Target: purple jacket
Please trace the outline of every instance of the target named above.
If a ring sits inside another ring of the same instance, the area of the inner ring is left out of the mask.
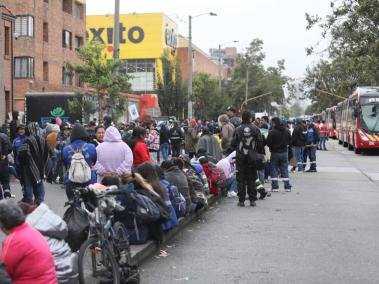
[[[127,144],[122,141],[121,135],[116,127],[111,126],[107,128],[105,133],[104,142],[97,146],[96,150],[97,152],[97,161],[94,167],[98,175],[97,178],[98,182],[101,182],[103,178],[105,173],[110,172],[120,174],[127,173],[131,173],[131,168],[133,164],[133,154],[130,148]]]

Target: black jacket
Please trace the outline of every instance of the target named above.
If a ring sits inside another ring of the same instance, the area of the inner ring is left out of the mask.
[[[280,127],[275,127],[270,131],[269,132],[267,139],[267,145],[270,149],[271,153],[280,153],[287,152],[288,150],[288,146],[291,145],[291,137],[289,129],[286,128],[282,126],[278,126]]]
[[[168,130],[166,126],[162,126],[160,130],[160,143],[161,145],[165,143],[169,143],[170,135],[170,131]]]
[[[171,129],[170,130],[170,140],[172,145],[176,146],[181,145],[183,138],[183,133],[180,127],[178,126],[176,126]]]
[[[12,152],[12,145],[10,140],[6,134],[2,133],[0,133],[0,161],[2,156],[6,156]]]
[[[246,154],[242,153],[241,147],[241,143],[243,143],[245,128],[250,128],[253,137],[254,143],[253,142],[252,147],[250,150],[256,151],[258,153],[263,154],[264,152],[264,145],[262,136],[260,131],[259,128],[252,124],[241,124],[236,130],[233,138],[231,143],[231,147],[236,150],[236,158],[238,159],[242,158],[246,156]]]
[[[292,145],[295,146],[305,146],[306,144],[306,135],[307,131],[305,127],[300,123],[295,126],[295,127],[292,134]]]

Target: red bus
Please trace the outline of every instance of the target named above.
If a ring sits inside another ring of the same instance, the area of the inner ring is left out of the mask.
[[[337,137],[341,145],[342,144],[350,150],[353,150],[358,153],[365,149],[379,149],[379,87],[358,87],[350,97],[337,105],[336,115],[337,119]],[[338,123],[339,113],[340,115],[340,123]]]
[[[333,106],[333,107],[326,109],[323,118],[328,127],[329,132],[328,135],[331,138],[336,139],[337,134],[336,133],[336,112],[337,106]]]

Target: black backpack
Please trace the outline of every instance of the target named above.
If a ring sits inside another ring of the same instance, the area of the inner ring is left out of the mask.
[[[254,137],[253,128],[250,126],[244,125],[246,126],[241,126],[243,129],[242,134],[240,138],[240,143],[239,141],[237,152],[245,158],[254,165],[257,170],[262,170],[264,167],[263,159],[264,161],[264,155],[257,152],[257,144],[256,137]]]

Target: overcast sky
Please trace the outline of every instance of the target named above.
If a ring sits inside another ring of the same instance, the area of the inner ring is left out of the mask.
[[[183,36],[188,36],[188,15],[195,15],[207,12],[216,12],[218,17],[203,16],[193,20],[193,42],[207,52],[212,47],[216,47],[220,44],[228,41],[239,40],[236,45],[239,52],[243,51],[252,39],[258,37],[264,41],[264,50],[266,54],[265,66],[275,65],[278,59],[286,59],[286,74],[294,78],[298,78],[303,76],[306,66],[310,65],[318,59],[317,57],[306,57],[305,48],[319,41],[321,35],[319,30],[306,31],[305,13],[324,15],[330,11],[329,0],[204,0],[121,0],[121,13],[130,13],[163,12],[179,23],[179,31]],[[112,14],[114,10],[114,0],[87,0],[87,15],[94,15]]]

